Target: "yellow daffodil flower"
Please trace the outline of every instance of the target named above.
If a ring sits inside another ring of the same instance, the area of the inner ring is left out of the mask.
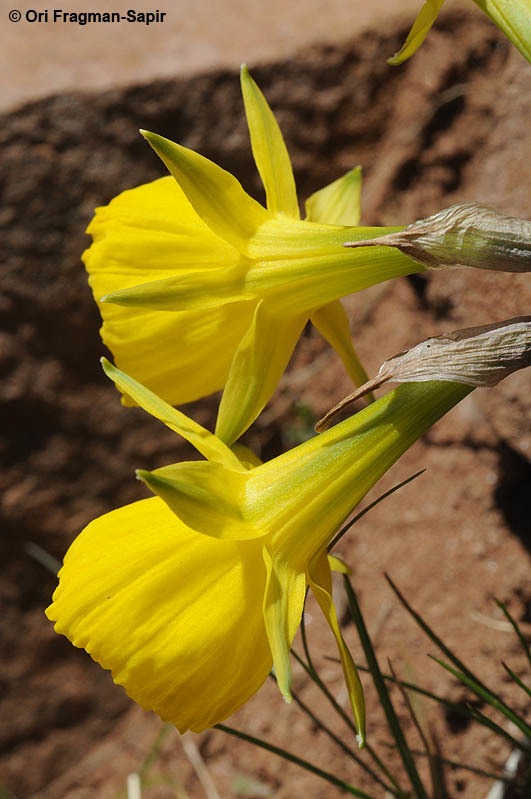
[[[462,384],[433,382],[403,385],[333,428],[262,465],[248,450],[232,448],[107,362],[105,370],[124,394],[193,444],[207,460],[181,463],[137,474],[156,495],[96,518],[76,539],[66,555],[51,606],[45,611],[57,630],[101,664],[137,703],[176,725],[178,729],[200,731],[225,719],[255,693],[274,665],[279,688],[288,702],[291,697],[290,646],[301,619],[306,589],[310,586],[336,638],[361,744],[365,734],[365,715],[362,689],[350,654],[340,631],[331,594],[331,578],[327,547],[338,528],[365,494],[414,440],[472,389]]]
[[[531,63],[531,0],[473,0],[505,34],[527,60]],[[388,59],[388,63],[394,65],[400,64],[414,54],[424,41],[436,19],[443,4],[444,0],[426,0],[419,13],[413,25],[403,46],[392,58]]]
[[[402,228],[355,228],[359,220],[360,169],[354,170],[308,199],[306,220],[301,220],[291,164],[281,132],[267,103],[245,67],[241,71],[241,83],[254,157],[266,191],[267,209],[251,198],[233,176],[197,153],[154,134],[143,134],[173,175],[123,193],[97,212],[88,230],[95,243],[83,254],[90,282],[103,317],[102,338],[114,354],[118,365],[172,404],[186,403],[225,387],[215,432],[229,445],[252,423],[272,394],[309,318],[338,352],[355,384],[360,385],[367,377],[352,347],[348,319],[338,298],[387,279],[424,269],[396,250],[376,247],[360,251],[344,249],[342,243],[358,238],[366,239]]]

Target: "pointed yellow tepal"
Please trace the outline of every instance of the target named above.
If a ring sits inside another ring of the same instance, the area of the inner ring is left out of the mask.
[[[426,0],[419,13],[410,31],[404,44],[398,52],[392,57],[388,59],[388,63],[392,65],[398,65],[406,60],[414,54],[424,41],[428,34],[437,17],[444,0]]]
[[[251,141],[252,150],[255,162],[266,192],[267,209],[273,213],[283,213],[295,219],[299,219],[299,209],[293,172],[288,152],[278,124],[260,89],[250,75],[245,64],[241,70],[241,86]]]
[[[504,33],[530,63],[531,61],[531,7],[530,0],[473,0]],[[415,53],[424,41],[437,17],[444,0],[426,0],[415,21],[403,46],[392,58],[388,59],[388,64],[395,65],[402,63]]]
[[[531,64],[531,5],[530,0],[473,0],[505,34],[527,60]]]
[[[306,588],[311,586],[336,641],[362,746],[365,733],[363,694],[351,656],[342,637],[331,596],[330,564],[325,551],[340,525],[375,482],[416,438],[470,391],[470,387],[452,383],[405,384],[346,421],[269,462],[260,465],[240,447],[233,453],[225,444],[107,363],[106,372],[130,397],[197,447],[209,460],[180,463],[138,475],[156,495],[95,519],[78,537],[67,554],[47,617],[56,622],[56,630],[90,653],[138,703],[176,725],[180,731],[204,729],[228,717],[257,690],[274,664],[281,694],[289,701],[291,697],[290,647],[301,618]]]
[[[198,215],[215,234],[245,254],[249,239],[269,216],[263,207],[249,196],[235,177],[208,159],[193,151],[154,133],[141,131],[144,137],[164,163],[184,192],[188,200]]]
[[[359,224],[361,215],[361,201],[362,171],[360,165],[348,172],[340,178],[316,192],[308,198],[305,205],[308,220],[315,222],[325,222],[329,224],[349,226],[355,226]]]

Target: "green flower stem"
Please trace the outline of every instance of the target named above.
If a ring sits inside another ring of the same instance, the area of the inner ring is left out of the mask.
[[[374,799],[374,797],[370,796],[354,786],[340,779],[334,775],[321,769],[289,752],[281,748],[275,746],[259,738],[252,736],[223,724],[216,724],[215,728],[223,731],[235,737],[271,752],[293,763],[318,776],[346,792],[361,799]]]

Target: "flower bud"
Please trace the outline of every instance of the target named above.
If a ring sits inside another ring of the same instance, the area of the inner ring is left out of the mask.
[[[531,272],[531,222],[515,218],[475,203],[460,203],[443,210],[425,219],[417,221],[400,231],[372,239],[345,243],[345,247],[378,246],[389,246],[398,248],[401,252],[430,269],[466,266],[508,272]]]

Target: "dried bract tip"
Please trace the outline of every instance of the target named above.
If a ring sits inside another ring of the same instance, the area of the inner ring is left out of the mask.
[[[345,247],[376,246],[388,246],[395,247],[427,268],[447,268],[464,266],[508,272],[531,272],[531,222],[515,218],[475,203],[460,203],[443,210],[425,219],[419,220],[400,231],[372,239],[345,243]]]
[[[315,426],[316,432],[321,432],[339,412],[359,398],[388,381],[401,382],[445,381],[461,383],[476,387],[491,387],[513,372],[531,365],[531,316],[524,316],[484,326],[462,329],[425,340],[412,348],[385,361],[374,378],[345,398],[327,413]]]
[[[378,388],[384,383],[391,379],[391,375],[382,375],[383,364],[377,376],[371,379],[344,398],[326,413],[314,426],[315,431],[319,433],[326,429],[339,412],[359,399],[365,396],[369,393]]]
[[[388,360],[381,367],[379,375],[386,374],[396,382],[412,382],[434,380],[457,382],[477,387],[491,387],[513,372],[531,365],[531,316],[524,316],[484,326],[474,327],[458,330],[425,340],[411,349]]]

